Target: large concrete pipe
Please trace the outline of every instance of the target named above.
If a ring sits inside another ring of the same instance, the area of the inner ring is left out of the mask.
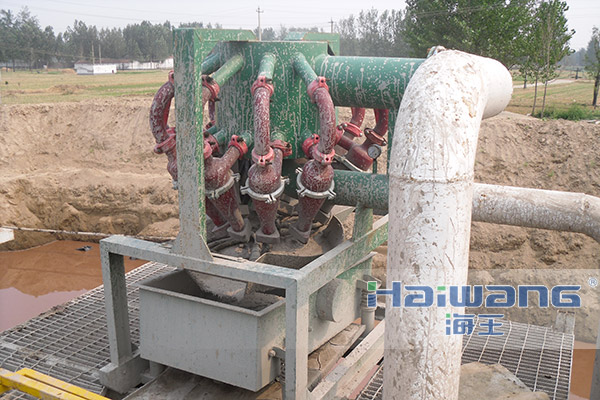
[[[481,119],[500,113],[509,102],[512,91],[511,75],[499,62],[457,51],[442,51],[426,60],[418,69],[410,81],[401,103],[396,124],[389,171],[390,179],[389,210],[390,214],[387,273],[387,286],[392,287],[392,281],[398,281],[405,285],[423,285],[435,288],[441,285],[466,285],[473,188],[474,163]],[[417,308],[393,307],[391,295],[386,300],[385,364],[384,375],[384,399],[408,399],[453,400],[458,398],[462,336],[445,334],[446,313],[464,314],[464,309],[436,306]]]

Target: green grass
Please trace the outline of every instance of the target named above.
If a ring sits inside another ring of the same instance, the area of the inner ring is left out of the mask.
[[[548,85],[546,100],[546,111],[552,111],[552,115],[567,115],[570,113],[573,117],[577,113],[576,109],[582,109],[582,115],[592,115],[581,119],[594,119],[594,115],[598,118],[596,111],[591,105],[593,94],[593,82],[589,80],[580,80],[569,83],[552,85]],[[514,87],[512,98],[507,108],[508,111],[524,114],[531,114],[534,95],[534,88],[531,84],[526,90],[521,87]],[[541,111],[542,102],[544,89],[543,85],[538,85],[538,96],[536,106],[536,112]]]
[[[584,120],[589,120],[600,119],[600,109],[594,110],[589,108],[585,108],[576,104],[574,104],[566,110],[558,110],[552,107],[546,109],[542,115],[541,110],[536,112],[534,116],[538,118],[557,119],[563,119],[575,121]]]
[[[71,70],[54,70],[49,72],[33,71],[2,72],[0,82],[0,92],[3,104],[47,103],[64,102],[70,102],[102,97],[141,96],[152,96],[167,79],[168,71],[163,70],[120,72],[116,74],[100,75],[77,75]]]

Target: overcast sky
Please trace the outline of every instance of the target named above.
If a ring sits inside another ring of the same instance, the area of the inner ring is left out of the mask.
[[[225,28],[239,29],[254,29],[257,25],[257,7],[261,7],[261,26],[277,28],[281,25],[303,27],[319,26],[329,32],[331,19],[337,20],[373,7],[380,10],[405,8],[405,1],[381,0],[377,1],[361,0],[331,0],[327,2],[312,0],[295,1],[259,0],[252,1],[236,0],[207,1],[203,0],[172,0],[166,1],[146,0],[0,0],[0,8],[17,11],[26,5],[44,27],[51,24],[56,32],[62,32],[77,19],[82,20],[89,25],[95,25],[99,28],[106,27],[123,27],[130,23],[146,20],[156,23],[168,20],[175,25],[184,22],[197,21],[219,23]],[[571,47],[577,49],[587,46],[594,24],[600,28],[600,0],[566,0],[570,8],[567,13],[569,28],[575,29],[576,33],[571,42]]]

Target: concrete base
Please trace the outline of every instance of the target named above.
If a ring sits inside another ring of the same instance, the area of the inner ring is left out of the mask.
[[[295,225],[291,225],[289,228],[289,232],[292,237],[300,242],[305,244],[308,243],[311,233],[311,229],[307,230],[309,231],[303,232],[297,229]]]
[[[231,227],[227,227],[227,232],[232,239],[238,240],[242,242],[248,242],[250,239],[252,235],[252,228],[250,223],[248,219],[244,219],[244,228],[239,232],[234,231]]]
[[[273,233],[269,235],[264,233],[259,229],[255,234],[255,238],[257,242],[268,244],[278,244],[280,241],[280,234],[277,230]]]

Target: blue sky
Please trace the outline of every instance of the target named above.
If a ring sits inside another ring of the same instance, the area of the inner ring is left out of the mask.
[[[327,2],[311,0],[298,1],[268,0],[255,1],[235,0],[210,1],[202,0],[173,0],[167,1],[140,0],[0,0],[0,8],[16,11],[26,5],[33,14],[37,16],[42,26],[52,25],[56,32],[63,32],[76,18],[99,27],[122,27],[130,23],[146,20],[153,22],[163,22],[167,19],[177,26],[181,22],[197,21],[221,23],[224,28],[233,28],[254,29],[257,25],[257,14],[256,10],[259,6],[265,12],[261,14],[261,23],[263,27],[272,27],[276,29],[281,25],[304,27],[318,26],[328,31],[330,27],[329,19],[338,20],[372,7],[380,10],[389,9],[403,9],[405,5],[404,1],[381,0],[377,1],[359,0],[331,0]],[[567,14],[570,28],[575,29],[576,33],[571,42],[571,47],[576,49],[587,46],[594,24],[600,28],[600,0],[566,0],[570,8]]]

